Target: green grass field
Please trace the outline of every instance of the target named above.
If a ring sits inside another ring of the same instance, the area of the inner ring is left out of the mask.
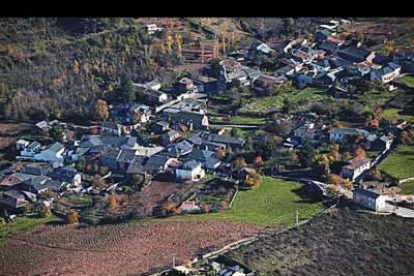
[[[413,123],[414,121],[414,116],[412,115],[401,115],[399,114],[399,110],[394,108],[390,108],[382,111],[382,117],[388,120],[396,119],[397,120],[402,120]]]
[[[393,177],[397,179],[403,179],[407,178],[414,177],[414,146],[400,145],[397,148],[396,152],[387,157],[379,166],[379,169],[383,171]]]
[[[276,108],[277,110],[281,110],[284,104],[284,100],[288,98],[288,99],[297,104],[300,103],[298,107],[299,111],[308,111],[311,107],[314,102],[320,101],[329,97],[330,96],[326,94],[326,90],[308,87],[300,91],[295,89],[275,95],[266,97],[252,99],[251,103],[246,105],[239,110],[242,112],[248,112],[253,113],[266,111],[272,108]]]
[[[299,211],[299,219],[304,220],[313,216],[322,210],[322,204],[319,202],[310,202],[302,199],[293,191],[301,187],[301,184],[294,182],[286,181],[265,176],[261,187],[255,190],[240,191],[236,197],[231,208],[223,213],[219,213],[199,215],[186,215],[171,217],[164,220],[169,221],[204,220],[225,220],[230,221],[254,223],[271,226],[280,225],[285,225],[290,226],[294,224],[296,211]]]
[[[24,232],[32,230],[33,228],[37,226],[57,219],[55,216],[51,216],[47,218],[40,218],[36,216],[27,216],[25,217],[20,217],[16,218],[14,222],[4,224],[0,224],[0,242],[3,240],[13,237],[15,235],[20,232]]]
[[[398,80],[402,81],[401,82],[408,86],[413,87],[414,87],[414,77],[412,76],[406,75]]]
[[[410,181],[412,182],[408,182],[400,184],[399,187],[401,188],[401,192],[399,193],[406,195],[414,195],[414,181]]]

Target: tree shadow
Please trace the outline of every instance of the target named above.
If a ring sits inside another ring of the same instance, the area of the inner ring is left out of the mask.
[[[292,192],[300,197],[300,200],[295,201],[298,203],[308,203],[306,204],[321,202],[324,198],[322,191],[317,187],[314,185],[309,185],[305,184],[299,188],[295,189],[292,190]]]

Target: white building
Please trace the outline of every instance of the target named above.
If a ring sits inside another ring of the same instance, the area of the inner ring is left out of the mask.
[[[205,171],[206,170],[202,169],[202,165],[199,161],[192,160],[185,163],[180,167],[176,169],[176,175],[178,180],[183,181],[198,181],[204,177],[205,175]]]
[[[385,196],[365,189],[356,188],[353,192],[353,201],[358,204],[366,208],[376,211],[380,211],[385,209],[386,205]]]
[[[53,163],[63,164],[64,159],[63,154],[65,149],[64,145],[58,142],[56,142],[49,147],[37,154],[35,154],[34,159],[38,161],[44,161],[48,162]]]
[[[16,149],[18,150],[22,150],[27,147],[30,143],[27,141],[23,139],[19,139],[16,143]]]
[[[364,172],[370,169],[371,165],[371,160],[367,158],[363,157],[355,157],[348,161],[349,164],[343,167],[342,168],[341,173],[341,177],[350,179],[353,181],[358,177]]]

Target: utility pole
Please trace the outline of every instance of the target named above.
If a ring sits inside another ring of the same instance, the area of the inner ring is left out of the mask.
[[[296,228],[298,228],[299,218],[299,213],[297,209],[296,211]]]

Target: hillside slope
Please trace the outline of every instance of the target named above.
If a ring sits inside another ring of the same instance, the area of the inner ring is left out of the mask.
[[[346,275],[384,276],[389,275],[413,275],[414,265],[410,260],[414,252],[414,221],[392,216],[377,216],[369,214],[364,214],[349,210],[339,210],[336,215],[324,215],[301,227],[297,230],[293,230],[261,239],[257,242],[229,253],[228,256],[244,264],[263,275],[280,275],[287,276],[294,275],[313,276],[318,275],[322,276],[335,275],[339,276]]]

